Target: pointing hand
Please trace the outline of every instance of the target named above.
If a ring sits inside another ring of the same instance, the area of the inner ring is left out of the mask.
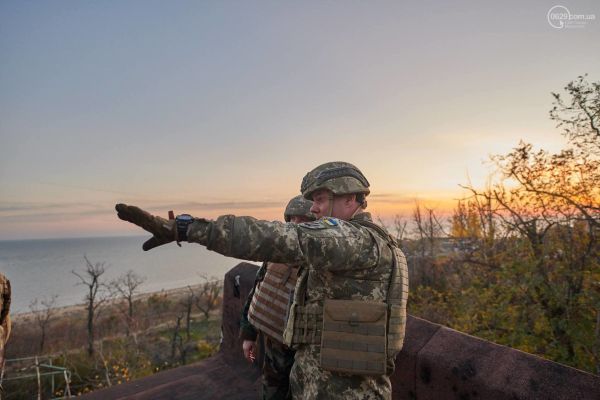
[[[174,220],[168,220],[151,214],[137,207],[124,204],[117,204],[115,207],[119,218],[134,224],[153,234],[153,237],[143,244],[143,250],[146,251],[158,246],[169,243],[177,239],[176,236],[176,224]]]

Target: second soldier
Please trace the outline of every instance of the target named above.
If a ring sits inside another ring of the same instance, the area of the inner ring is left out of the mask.
[[[299,269],[299,265],[265,262],[258,271],[254,287],[249,295],[241,317],[240,336],[243,340],[244,357],[253,363],[256,356],[256,342],[259,332],[264,338],[264,362],[262,368],[262,399],[269,400],[291,399],[291,393],[289,383],[289,376],[294,360],[294,351],[283,343],[283,334],[287,320]],[[313,203],[299,195],[290,200],[284,212],[285,222],[297,224],[315,220],[314,215],[309,211]]]

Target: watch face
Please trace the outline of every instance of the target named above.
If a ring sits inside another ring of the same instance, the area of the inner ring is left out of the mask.
[[[177,220],[182,221],[192,221],[193,219],[193,217],[191,215],[187,214],[182,214],[178,216],[177,215]]]

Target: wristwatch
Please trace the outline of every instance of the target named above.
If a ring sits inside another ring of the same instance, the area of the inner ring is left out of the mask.
[[[188,214],[181,214],[176,217],[177,241],[178,243],[182,241],[187,241],[187,228],[194,220],[192,216]]]

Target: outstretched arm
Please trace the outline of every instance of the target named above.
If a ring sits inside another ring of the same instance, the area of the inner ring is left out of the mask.
[[[268,261],[289,264],[308,264],[332,271],[367,269],[376,265],[380,256],[380,251],[389,251],[386,246],[378,246],[374,237],[366,228],[359,228],[348,222],[336,220],[333,223],[323,220],[300,224],[295,224],[258,220],[252,217],[238,217],[231,215],[224,215],[213,221],[198,219],[189,226],[187,233],[188,241],[202,244],[211,250],[227,256],[257,261]],[[349,259],[350,254],[354,255],[354,259]]]
[[[231,215],[219,216],[215,221],[203,219],[195,219],[187,228],[185,240],[202,244],[208,249],[227,256],[256,261],[268,261],[289,264],[304,264],[318,266],[326,270],[337,271],[367,269],[376,265],[381,253],[387,247],[378,245],[373,235],[365,228],[359,228],[348,222],[335,219],[323,219],[308,223],[296,224],[258,220],[252,217],[238,217]],[[155,235],[142,246],[146,250],[178,239],[174,221],[154,216],[134,206],[117,204],[118,217],[135,224]],[[349,259],[350,254],[354,255],[354,259]]]
[[[299,239],[297,226],[293,224],[260,220],[250,217],[238,217],[231,215],[219,216],[215,222],[203,219],[196,219],[189,227],[187,233],[188,242],[194,242],[205,245],[207,249],[228,256],[256,261],[267,261],[291,264],[304,262],[305,256]]]

